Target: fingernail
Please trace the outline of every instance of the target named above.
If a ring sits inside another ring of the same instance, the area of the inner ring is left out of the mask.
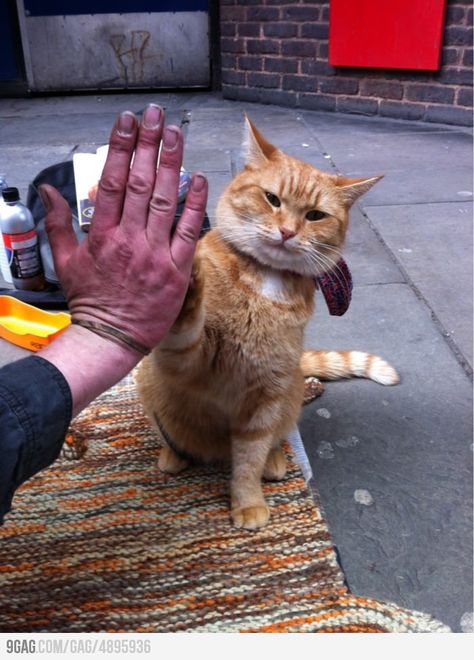
[[[125,137],[130,137],[133,133],[135,126],[135,115],[128,111],[124,111],[126,112],[121,113],[119,117],[117,130],[119,134]]]
[[[191,187],[194,192],[201,192],[204,188],[206,183],[206,179],[203,175],[199,174],[194,174],[192,180]]]
[[[46,212],[50,211],[52,206],[51,201],[47,192],[46,188],[40,186],[38,190],[39,190],[40,195],[42,203],[45,208]]]
[[[142,123],[145,128],[154,129],[158,128],[161,119],[162,111],[160,107],[154,104],[150,104],[146,109],[144,113]]]
[[[179,129],[175,127],[167,127],[164,132],[163,145],[165,149],[170,150],[174,149],[178,143],[179,135]]]

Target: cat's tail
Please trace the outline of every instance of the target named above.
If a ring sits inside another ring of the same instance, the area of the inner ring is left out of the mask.
[[[327,351],[305,350],[302,355],[300,365],[305,377],[314,376],[323,380],[335,380],[340,378],[361,377],[373,380],[383,385],[396,385],[400,380],[397,371],[388,363],[380,357],[360,351]]]

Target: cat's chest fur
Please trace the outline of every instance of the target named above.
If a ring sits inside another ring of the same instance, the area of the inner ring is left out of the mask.
[[[288,273],[275,271],[267,268],[253,267],[243,261],[232,264],[213,261],[213,266],[207,271],[206,292],[206,325],[214,329],[213,336],[217,338],[212,368],[220,372],[232,373],[232,380],[253,379],[259,374],[271,373],[274,369],[281,373],[291,365],[297,364],[302,350],[304,328],[313,308],[314,285]]]
[[[254,289],[257,294],[270,301],[282,303],[291,304],[291,294],[286,285],[283,275],[277,271],[268,270],[268,271],[262,273],[261,279],[256,284]]]
[[[207,285],[206,289],[207,307],[207,315],[217,314],[226,327],[229,322],[235,329],[239,328],[245,334],[263,334],[267,337],[278,331],[304,326],[313,311],[314,283],[310,278],[306,278],[287,271],[269,268],[255,261],[237,253],[217,236],[207,235],[202,254],[207,263]]]

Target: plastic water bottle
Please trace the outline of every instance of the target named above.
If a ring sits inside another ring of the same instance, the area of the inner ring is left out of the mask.
[[[40,255],[38,237],[32,214],[26,206],[21,203],[18,189],[13,187],[7,187],[2,190],[3,202],[0,207],[0,227],[14,286],[18,289],[35,290],[41,290],[46,285]]]

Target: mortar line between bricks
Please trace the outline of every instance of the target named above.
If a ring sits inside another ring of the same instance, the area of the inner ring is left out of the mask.
[[[372,222],[370,218],[363,207],[359,204],[359,208],[368,225],[389,257],[399,270],[404,278],[406,283],[410,288],[416,297],[426,306],[430,313],[432,321],[453,354],[454,357],[472,383],[473,375],[473,370],[457,343],[454,341],[428,301],[417,286],[395,254],[388,245],[379,231]],[[303,118],[303,122],[321,148],[322,152],[325,153],[323,146],[316,134]],[[337,172],[341,173],[331,155],[327,154],[329,156],[328,161]]]

